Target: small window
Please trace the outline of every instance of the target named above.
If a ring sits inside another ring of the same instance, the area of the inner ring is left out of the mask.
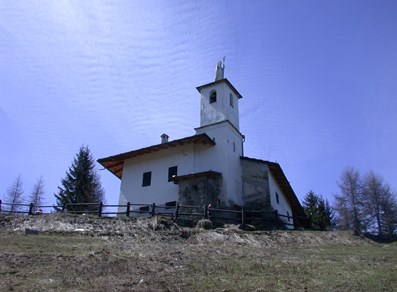
[[[144,207],[140,207],[139,210],[141,212],[149,212],[149,206],[142,206]]]
[[[234,108],[233,97],[233,96],[231,93],[229,96],[230,105],[233,109]]]
[[[278,205],[279,203],[279,196],[277,192],[275,193],[276,195],[276,201]]]
[[[175,207],[176,205],[176,201],[169,201],[171,202],[166,202],[165,205],[167,207]]]
[[[236,145],[234,141],[233,144],[233,151],[236,152]]]
[[[143,172],[143,176],[142,185],[143,187],[148,186],[152,185],[151,184],[151,172],[145,172],[144,174]]]
[[[176,176],[177,176],[177,166],[172,166],[174,167],[169,167],[168,174],[168,181],[172,181],[172,178]]]
[[[210,97],[210,103],[215,103],[217,100],[217,95],[216,91],[212,91],[214,92],[211,92]]]

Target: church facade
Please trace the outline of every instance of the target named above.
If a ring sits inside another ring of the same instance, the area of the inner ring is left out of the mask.
[[[176,140],[170,141],[166,134],[161,135],[161,143],[100,159],[97,161],[121,180],[119,204],[134,203],[151,203],[171,205],[177,203],[185,205],[202,206],[210,204],[217,207],[269,211],[277,210],[279,214],[287,216],[304,216],[303,210],[283,171],[278,163],[246,157],[243,152],[243,144],[246,138],[241,133],[239,127],[239,102],[242,96],[224,76],[224,64],[219,62],[216,69],[216,76],[215,81],[196,88],[201,95],[200,104],[200,126],[195,129],[195,135]],[[285,222],[291,223],[290,218],[282,217]]]

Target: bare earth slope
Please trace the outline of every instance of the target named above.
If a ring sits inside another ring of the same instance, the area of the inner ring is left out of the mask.
[[[346,232],[285,231],[243,231],[232,225],[212,230],[204,230],[193,228],[183,228],[170,221],[159,218],[115,219],[54,214],[37,216],[6,216],[0,214],[0,291],[182,291],[394,291],[397,283],[397,244],[378,244],[362,238],[353,236]]]

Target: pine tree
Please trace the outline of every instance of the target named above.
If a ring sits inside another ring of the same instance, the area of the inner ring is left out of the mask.
[[[88,147],[82,146],[68,170],[65,177],[61,181],[61,186],[58,186],[58,193],[54,195],[58,206],[66,206],[66,210],[71,211],[84,211],[97,210],[99,206],[76,206],[66,205],[69,203],[98,203],[104,200],[104,193],[97,173],[95,169],[95,163]],[[62,208],[56,207],[57,212]]]
[[[313,221],[317,221],[316,217],[317,213],[318,198],[317,197],[313,191],[309,191],[305,197],[303,202],[302,203],[303,208],[307,216]]]
[[[332,226],[333,224],[334,217],[332,209],[326,199],[325,201],[321,195],[316,195],[313,191],[309,191],[309,192],[304,199],[302,205],[307,216],[311,219],[312,223],[312,227],[315,229],[326,230]]]
[[[326,230],[333,226],[334,226],[334,213],[328,201],[324,199],[321,195],[319,195],[318,200],[318,218],[319,216],[318,223],[321,231],[322,230]]]
[[[23,186],[22,177],[19,175],[8,189],[4,197],[5,201],[5,203],[10,204],[8,208],[7,208],[10,213],[12,213],[16,212],[20,210],[20,206],[17,205],[23,203]]]
[[[43,204],[44,188],[44,181],[42,177],[40,177],[36,182],[33,187],[33,189],[30,195],[30,203],[34,204],[33,205],[33,210],[32,210],[35,214],[38,210],[38,207],[36,206],[39,206]]]

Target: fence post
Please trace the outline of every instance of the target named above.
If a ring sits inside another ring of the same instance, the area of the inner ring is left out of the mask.
[[[277,221],[278,221],[279,218],[278,214],[278,210],[275,210],[274,213],[276,222]]]
[[[153,203],[152,206],[152,210],[151,215],[154,216],[155,214],[155,203]]]
[[[205,205],[204,208],[204,219],[208,219],[208,205]]]
[[[101,217],[102,216],[103,202],[101,201],[99,205],[98,216]]]
[[[179,218],[178,217],[179,211],[180,206],[179,203],[177,203],[175,211],[175,219]]]
[[[296,230],[298,226],[297,225],[296,218],[293,214],[292,216],[293,224],[295,230]]]
[[[241,221],[244,226],[245,223],[245,211],[244,207],[242,207],[241,212]]]
[[[0,213],[2,210],[2,200],[0,198]]]
[[[127,202],[126,215],[128,218],[130,215],[130,202]]]
[[[33,206],[34,208],[33,203],[30,203],[29,205],[29,209],[28,214],[31,215],[33,214]]]

